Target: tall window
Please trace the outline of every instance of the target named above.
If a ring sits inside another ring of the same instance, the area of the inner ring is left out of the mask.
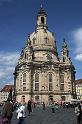
[[[52,81],[52,75],[53,74],[49,73],[49,91],[52,91],[53,90]]]
[[[35,75],[35,82],[39,82],[39,74],[37,72]]]
[[[49,73],[49,82],[52,82],[52,75],[53,74]]]
[[[61,74],[60,77],[60,82],[63,83],[64,83],[64,74]]]
[[[23,82],[26,82],[26,73],[24,73],[23,76]]]
[[[44,23],[44,17],[41,17],[41,23],[45,24]]]
[[[20,74],[20,87],[22,83],[22,74]]]
[[[52,89],[52,83],[49,83],[49,91],[52,91],[53,87]]]
[[[64,84],[60,84],[60,90],[63,91],[64,91]]]
[[[39,83],[35,83],[35,91],[39,91]]]
[[[39,74],[37,73],[35,73],[35,91],[39,91]]]
[[[61,71],[60,78],[60,90],[63,91],[64,91],[64,75]]]

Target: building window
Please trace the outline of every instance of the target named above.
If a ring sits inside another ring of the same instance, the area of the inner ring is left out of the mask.
[[[49,83],[49,91],[52,91],[52,83]]]
[[[35,100],[38,101],[39,101],[39,96],[35,96]]]
[[[64,91],[64,84],[60,84],[60,90],[63,91]]]
[[[22,96],[21,100],[22,98],[22,102],[25,102],[25,96]]]
[[[64,83],[64,74],[61,74],[60,77],[60,82],[63,83]]]
[[[49,82],[52,82],[52,74],[50,72],[49,77]]]
[[[37,72],[35,75],[35,82],[39,82],[39,74]]]
[[[23,85],[26,85],[26,83],[23,83]]]
[[[26,82],[26,73],[24,73],[23,76],[23,82]]]
[[[39,83],[35,83],[35,91],[39,91]]]
[[[23,91],[26,91],[26,87],[23,87]]]
[[[63,62],[65,62],[65,57],[63,57]]]
[[[22,73],[20,76],[20,85],[22,82]]]
[[[44,24],[44,17],[41,17],[41,23]]]

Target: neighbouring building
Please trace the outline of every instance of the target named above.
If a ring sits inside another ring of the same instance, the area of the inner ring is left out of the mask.
[[[82,79],[77,79],[79,80],[75,80],[76,90],[77,99],[82,100]]]
[[[10,90],[12,87],[12,92],[14,92],[14,85],[5,85],[0,92],[0,103],[1,103],[7,100],[9,95]]]
[[[46,13],[42,7],[41,7],[38,13],[37,18],[37,22],[36,27],[34,32],[28,36],[26,43],[24,47],[21,52],[19,60],[17,66],[15,67],[14,78],[15,91],[16,101],[20,102],[23,101],[27,102],[29,99],[33,99],[36,102],[43,102],[48,103],[52,100],[57,101],[66,100],[70,100],[70,99],[75,97],[75,68],[71,61],[70,56],[69,58],[69,53],[66,41],[64,38],[62,45],[61,56],[60,58],[58,57],[57,46],[56,40],[53,33],[48,30],[47,21],[47,17]]]

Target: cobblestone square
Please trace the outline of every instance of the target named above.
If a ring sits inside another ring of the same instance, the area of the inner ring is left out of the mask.
[[[29,117],[27,112],[26,114],[26,118],[24,120],[24,124],[77,124],[77,120],[76,116],[74,112],[74,109],[72,108],[59,108],[59,109],[54,112],[56,113],[52,113],[51,109],[52,108],[48,107],[44,110],[43,111],[42,107],[36,107],[33,112],[32,112],[30,116]],[[11,124],[18,124],[18,120],[16,118],[16,113],[14,113]]]

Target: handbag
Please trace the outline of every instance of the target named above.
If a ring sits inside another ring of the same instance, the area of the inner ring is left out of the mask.
[[[8,122],[8,118],[6,117],[5,116],[2,120],[3,123]]]
[[[2,118],[2,124],[7,124],[8,123],[7,112],[5,112],[4,116]]]

